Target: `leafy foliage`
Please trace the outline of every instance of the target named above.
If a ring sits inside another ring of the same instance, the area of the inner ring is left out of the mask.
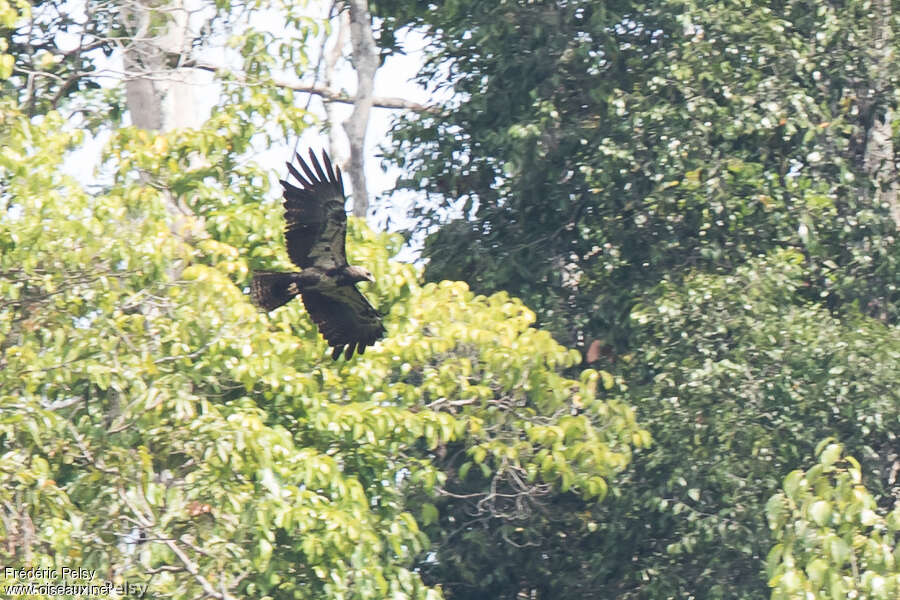
[[[900,411],[896,366],[900,353],[900,341],[894,329],[862,316],[841,321],[805,298],[806,272],[801,253],[789,251],[752,261],[728,277],[697,273],[680,283],[667,282],[634,310],[638,347],[623,370],[631,386],[627,395],[657,443],[650,451],[640,454],[620,487],[622,494],[596,512],[606,543],[596,548],[597,580],[607,577],[619,587],[617,597],[663,597],[693,594],[707,598],[764,598],[763,560],[771,544],[763,509],[786,475],[815,451],[818,441],[828,436],[839,436],[860,459],[862,472],[869,480],[874,497],[885,506],[892,504],[889,483],[896,455],[896,434]]]
[[[119,104],[112,104],[113,96],[103,92],[97,77],[116,46],[125,41],[121,24],[124,2],[60,2],[56,0],[40,0],[32,2],[3,0],[0,4],[0,12],[12,11],[11,4],[19,9],[20,14],[11,19],[0,19],[0,43],[9,53],[5,71],[0,68],[0,87],[6,94],[19,100],[24,111],[30,115],[38,115],[59,107],[67,100],[92,97],[112,103],[107,106],[107,117],[114,117],[123,110]],[[99,103],[95,100],[89,103],[95,107]]]
[[[17,21],[23,14],[27,14],[27,4],[23,2],[19,3],[14,6],[7,0],[0,0],[0,32],[5,33],[12,30]],[[5,37],[0,37],[0,81],[4,81],[11,76],[15,60],[15,55],[10,53],[10,41]]]
[[[398,122],[389,159],[411,172],[400,184],[430,199],[415,205],[416,230],[430,233],[425,246],[428,279],[463,279],[483,294],[502,289],[523,298],[538,313],[538,322],[566,344],[588,345],[593,338],[620,350],[629,346],[629,310],[635,299],[666,275],[697,269],[727,273],[750,258],[777,248],[796,248],[806,253],[811,274],[809,296],[832,309],[856,302],[869,314],[895,320],[898,296],[896,228],[886,207],[876,200],[862,163],[867,128],[878,115],[895,106],[896,62],[883,66],[869,42],[872,24],[867,2],[820,3],[811,11],[807,2],[669,2],[528,2],[378,2],[389,27],[420,27],[431,42],[431,56],[419,81],[450,99],[440,114],[409,115]]]
[[[443,112],[408,117],[392,158],[412,172],[405,184],[430,196],[416,216],[428,239],[428,285],[415,267],[391,261],[403,242],[350,221],[349,259],[372,270],[378,283],[365,291],[386,314],[388,337],[362,359],[334,364],[299,302],[262,316],[247,303],[246,287],[253,269],[289,269],[270,170],[251,161],[255,150],[304,127],[309,118],[271,75],[308,66],[304,43],[316,29],[297,2],[279,6],[286,30],[280,38],[246,25],[261,2],[216,2],[211,24],[243,23],[228,41],[235,73],[220,72],[222,97],[203,128],[160,134],[120,127],[122,88],[96,89],[93,66],[107,43],[130,34],[114,3],[88,3],[105,14],[84,22],[50,2],[31,3],[36,28],[24,3],[0,3],[0,134],[0,555],[8,566],[97,568],[104,581],[148,584],[153,596],[300,598],[666,597],[759,598],[767,595],[765,568],[777,594],[891,593],[897,557],[893,487],[898,431],[897,244],[886,206],[878,204],[864,166],[867,127],[894,106],[895,66],[867,43],[872,27],[866,3],[738,2],[378,2],[385,45],[402,24],[422,26],[434,43],[424,79],[457,94]],[[86,187],[61,172],[62,157],[82,149],[84,137],[57,108],[81,113],[86,128],[111,132],[97,184]],[[859,464],[826,447],[813,471],[792,475],[829,435],[842,440]],[[82,51],[68,55],[53,36],[68,27],[84,32]],[[581,356],[553,339],[599,349],[590,361],[611,371],[581,370]]]
[[[630,462],[630,446],[649,447],[649,433],[636,428],[632,409],[612,395],[617,387],[611,375],[590,370],[583,372],[580,383],[566,381],[528,361],[519,366],[518,352],[534,353],[535,361],[547,360],[542,349],[555,344],[547,332],[530,329],[498,345],[484,345],[497,334],[483,331],[482,316],[459,304],[434,331],[435,340],[455,340],[458,348],[449,353],[444,349],[430,357],[419,384],[428,407],[449,411],[478,425],[478,444],[448,442],[430,450],[428,456],[446,476],[436,495],[427,494],[428,490],[412,490],[412,502],[421,507],[425,531],[434,542],[432,555],[425,555],[417,566],[431,583],[442,585],[455,598],[515,598],[521,590],[552,589],[553,579],[567,576],[555,570],[572,552],[560,544],[586,524],[565,520],[556,511],[585,510],[607,495],[614,476]],[[491,314],[503,315],[500,330],[516,330],[532,323],[535,315],[500,292],[488,299]],[[417,320],[454,306],[443,293],[420,297],[415,302]],[[471,382],[450,393],[433,387],[441,377]],[[551,358],[555,367],[573,366],[580,358],[576,351]],[[462,283],[440,285],[452,293],[465,289]]]
[[[817,447],[819,462],[807,471],[793,471],[784,479],[783,491],[771,497],[766,508],[768,520],[778,542],[767,557],[773,600],[792,598],[800,596],[813,599],[860,597],[879,599],[896,598],[900,591],[900,504],[886,515],[881,515],[873,497],[864,486],[860,464],[852,456],[843,456],[843,447],[828,438]]]
[[[386,158],[409,172],[400,185],[427,197],[413,210],[414,234],[425,233],[426,279],[465,279],[479,294],[503,290],[522,298],[556,339],[580,349],[591,363],[620,375],[627,386],[619,391],[654,437],[654,447],[639,454],[605,505],[584,507],[566,502],[546,507],[545,522],[510,543],[534,543],[534,557],[519,570],[492,546],[473,544],[445,528],[443,561],[432,567],[443,581],[463,581],[453,593],[513,597],[501,587],[525,576],[538,596],[642,598],[761,598],[768,595],[763,560],[772,543],[763,508],[785,475],[809,457],[820,439],[836,435],[860,461],[876,502],[888,506],[898,423],[896,324],[900,267],[896,225],[872,175],[872,128],[897,112],[896,38],[889,35],[889,4],[778,2],[477,2],[466,0],[438,3],[379,0],[388,43],[400,27],[418,28],[430,42],[428,60],[419,81],[446,101],[439,112],[406,116],[398,121]],[[552,550],[537,533],[557,528],[563,540]],[[511,566],[507,570],[485,568],[490,558]]]
[[[7,101],[0,117],[0,350],[0,554],[5,565],[49,568],[76,565],[97,570],[104,581],[149,584],[151,595],[292,598],[438,598],[440,586],[424,583],[412,567],[430,545],[419,525],[435,519],[435,506],[411,501],[439,493],[449,476],[436,454],[451,444],[467,455],[486,481],[525,471],[536,485],[598,499],[629,460],[631,447],[647,441],[627,406],[596,397],[596,372],[572,381],[558,373],[581,359],[532,326],[534,314],[509,296],[477,297],[460,283],[420,286],[416,268],[388,260],[401,247],[398,237],[374,234],[358,221],[350,221],[348,246],[352,261],[369,267],[379,282],[368,294],[388,313],[389,338],[362,359],[333,365],[316,330],[297,302],[266,316],[256,312],[244,293],[251,268],[287,266],[276,202],[268,201],[268,172],[242,158],[253,144],[252,129],[240,115],[258,116],[261,98],[249,96],[216,112],[203,129],[159,134],[119,128],[107,147],[105,167],[111,182],[88,191],[60,171],[61,160],[83,140],[54,110],[32,120]],[[172,217],[172,205],[190,207],[190,213]]]

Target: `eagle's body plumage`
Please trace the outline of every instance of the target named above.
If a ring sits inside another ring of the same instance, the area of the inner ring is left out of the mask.
[[[267,311],[280,307],[299,295],[311,317],[330,346],[334,348],[332,357],[336,359],[342,352],[348,360],[355,351],[361,354],[383,336],[385,331],[378,313],[354,285],[361,281],[373,281],[371,274],[365,269],[347,264],[345,250],[346,222],[344,188],[339,167],[333,167],[328,155],[323,152],[324,168],[310,150],[311,168],[298,154],[297,158],[303,174],[291,164],[286,165],[290,173],[300,184],[300,188],[282,179],[285,214],[285,237],[288,254],[292,262],[301,268],[301,272],[285,273],[264,271],[255,273],[251,288],[251,296],[256,304]]]

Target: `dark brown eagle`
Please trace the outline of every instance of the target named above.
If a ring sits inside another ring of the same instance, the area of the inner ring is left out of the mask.
[[[328,343],[333,348],[332,358],[337,359],[342,352],[347,360],[356,352],[363,354],[366,347],[374,344],[385,332],[380,315],[354,285],[359,281],[375,281],[369,270],[347,264],[345,249],[347,219],[343,183],[339,166],[334,168],[326,152],[322,153],[324,169],[311,149],[309,153],[312,168],[297,154],[297,159],[305,177],[292,164],[286,163],[290,173],[300,184],[300,188],[282,179],[285,214],[285,236],[287,251],[292,262],[300,268],[300,272],[256,272],[251,285],[251,295],[254,303],[267,311],[280,307],[299,295],[311,317]]]

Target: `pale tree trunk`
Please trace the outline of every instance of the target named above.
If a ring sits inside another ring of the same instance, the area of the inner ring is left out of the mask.
[[[897,172],[895,163],[892,136],[892,127],[893,111],[887,109],[882,113],[876,115],[868,132],[864,167],[872,178],[876,189],[876,201],[887,205],[897,228],[900,229],[900,204],[898,198]]]
[[[900,229],[900,205],[898,197],[897,171],[892,136],[892,121],[894,117],[887,74],[894,60],[893,53],[892,9],[891,0],[876,0],[873,7],[875,15],[872,31],[873,37],[871,78],[866,100],[873,103],[871,109],[873,113],[866,138],[863,166],[872,179],[876,190],[876,201],[886,204],[889,208],[895,225]]]
[[[349,12],[341,11],[337,18],[337,29],[335,39],[331,49],[325,53],[323,81],[325,88],[330,90],[338,88],[335,78],[337,65],[342,54],[342,50],[346,40],[346,35],[349,28]],[[326,119],[329,124],[328,132],[330,153],[336,163],[343,165],[346,157],[340,149],[341,145],[338,138],[338,129],[336,125],[339,121],[335,103],[323,97],[323,102],[326,114]]]
[[[164,131],[201,125],[205,117],[197,107],[203,105],[196,99],[196,92],[201,82],[201,71],[180,66],[190,59],[191,44],[190,15],[201,8],[201,0],[169,0],[163,3],[156,0],[123,0],[122,7],[123,20],[133,36],[125,48],[124,63],[126,74],[126,97],[133,124],[141,128],[154,131]]]
[[[364,218],[368,211],[368,195],[365,174],[365,139],[369,116],[373,101],[375,73],[378,67],[379,57],[372,30],[372,21],[366,0],[348,0],[349,7],[350,35],[353,49],[351,61],[357,75],[357,87],[353,111],[349,119],[342,124],[350,142],[350,177],[353,189],[353,215]]]
[[[124,64],[126,75],[126,100],[132,123],[139,128],[162,133],[176,129],[200,127],[206,117],[199,108],[202,104],[196,96],[201,86],[202,71],[180,66],[190,59],[191,43],[190,19],[192,12],[200,10],[203,0],[122,0],[122,19],[132,38],[124,49]],[[170,229],[184,240],[205,236],[205,229],[183,201],[165,189],[170,216]],[[203,161],[204,157],[194,157],[194,161]]]
[[[162,85],[156,79],[162,77],[165,65],[165,54],[155,42],[156,33],[150,28],[154,12],[141,1],[133,2],[124,2],[122,9],[122,18],[128,28],[131,38],[125,49],[123,60],[128,79],[126,81],[126,100],[132,123],[137,127],[152,131],[162,130],[162,91],[157,89]]]

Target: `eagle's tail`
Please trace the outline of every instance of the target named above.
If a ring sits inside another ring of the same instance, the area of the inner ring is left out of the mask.
[[[297,280],[296,273],[287,273],[260,271],[255,273],[251,285],[251,297],[254,303],[266,311],[270,311],[285,304],[298,295],[300,291]]]

